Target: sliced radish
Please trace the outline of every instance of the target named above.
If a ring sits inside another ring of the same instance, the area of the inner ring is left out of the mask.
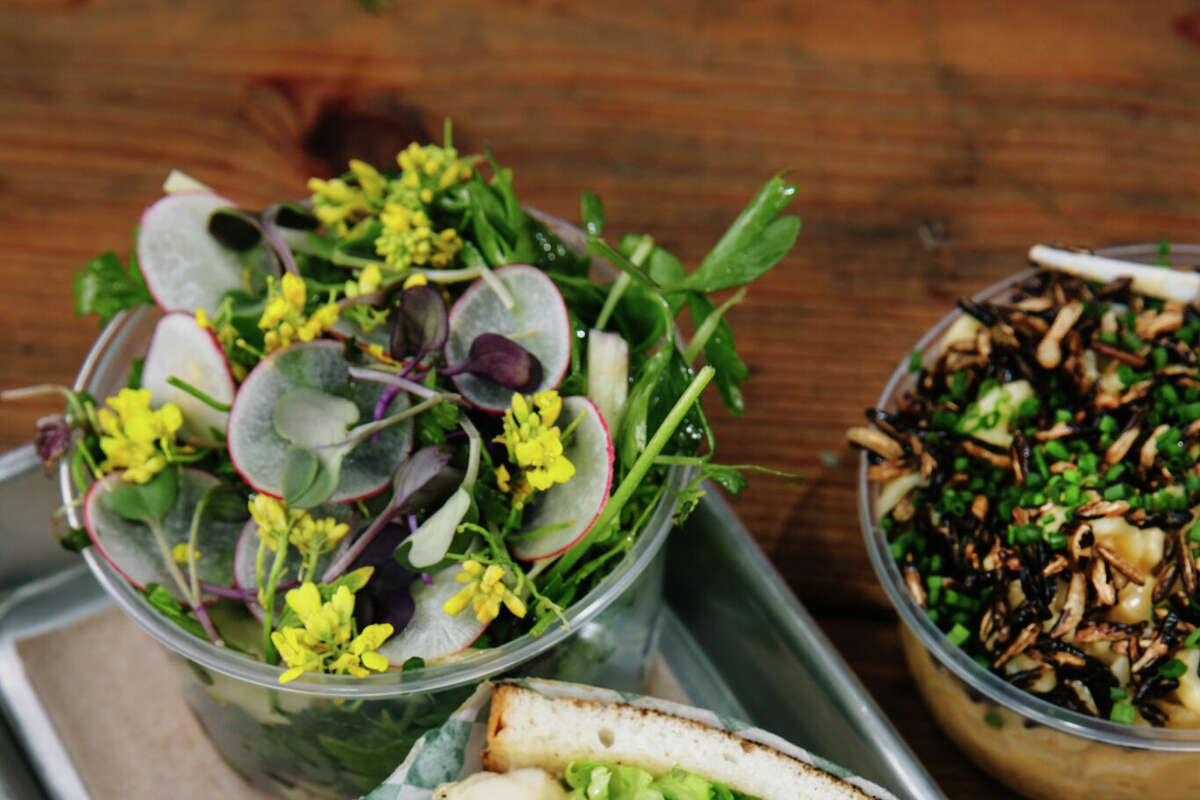
[[[126,519],[105,508],[104,496],[124,480],[119,474],[110,474],[93,484],[85,498],[84,521],[90,537],[103,557],[131,583],[141,589],[150,583],[157,583],[170,590],[177,599],[183,601],[175,582],[166,568],[154,534],[146,524]],[[230,585],[233,579],[234,552],[243,526],[242,522],[227,522],[213,516],[205,516],[202,521],[196,548],[200,554],[197,564],[197,574],[201,581],[218,585]],[[188,543],[194,511],[205,493],[221,483],[216,477],[197,469],[182,469],[175,507],[165,515],[162,524],[168,547]]]
[[[228,415],[168,382],[168,378],[174,376],[204,393],[216,401],[228,405],[234,401],[235,385],[225,354],[211,331],[199,327],[191,314],[184,312],[171,312],[162,317],[155,328],[145,360],[141,378],[143,388],[151,390],[153,406],[157,407],[168,402],[176,403],[183,413],[185,434],[210,438],[212,427],[224,434]]]
[[[159,306],[166,310],[192,311],[201,307],[214,314],[225,291],[242,287],[243,269],[248,265],[265,274],[277,274],[277,266],[269,248],[262,244],[245,254],[239,254],[222,246],[207,232],[208,219],[213,211],[236,206],[230,200],[209,192],[182,192],[165,196],[144,210],[138,231],[136,247],[138,263],[147,285]]]
[[[331,445],[331,421],[336,413],[336,425],[345,425],[352,408],[357,410],[357,420],[370,420],[385,385],[376,382],[351,379],[341,345],[329,340],[294,345],[270,355],[251,371],[237,393],[228,421],[227,439],[231,461],[244,480],[257,491],[281,498],[284,466],[290,449],[297,444],[314,451],[324,468],[334,471],[337,481],[331,495],[318,503],[346,503],[379,492],[387,486],[411,448],[413,421],[404,420],[357,444]],[[389,405],[386,414],[396,414],[409,406],[407,395],[400,393]],[[314,398],[307,411],[321,408],[322,414],[307,414],[304,397]]]
[[[482,278],[468,288],[451,309],[449,317],[450,334],[445,349],[446,363],[452,366],[462,363],[468,356],[472,342],[482,333],[496,333],[510,338],[535,356],[542,366],[542,382],[528,393],[552,389],[560,383],[570,363],[572,331],[566,307],[561,294],[550,278],[538,268],[526,265],[508,265],[495,270],[493,276],[504,284],[517,303],[511,310]],[[499,412],[509,408],[513,391],[482,378],[466,373],[452,376],[456,386],[467,400],[482,409]]]
[[[523,560],[537,560],[557,555],[568,549],[586,534],[599,515],[609,496],[613,474],[614,452],[608,429],[596,405],[584,397],[569,397],[564,399],[558,427],[564,430],[579,416],[583,415],[570,440],[564,442],[564,454],[575,467],[575,473],[566,483],[556,484],[535,496],[534,504],[524,516],[522,532],[527,533],[546,528],[555,528],[535,537],[516,541],[513,546],[514,555]]]
[[[588,333],[587,366],[587,395],[597,406],[610,432],[618,430],[626,401],[629,381],[629,345],[620,334],[593,329]]]
[[[461,567],[456,564],[439,571],[432,576],[432,585],[428,586],[421,580],[413,581],[410,590],[415,606],[412,619],[404,629],[387,640],[378,650],[393,666],[398,667],[411,658],[418,657],[429,663],[445,658],[468,647],[480,636],[490,623],[479,621],[470,607],[455,616],[446,613],[443,607],[447,601],[466,586],[454,577],[462,572]]]

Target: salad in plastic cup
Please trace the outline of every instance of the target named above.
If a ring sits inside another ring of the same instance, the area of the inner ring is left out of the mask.
[[[1195,610],[1196,515],[1195,428],[1185,417],[1200,418],[1200,386],[1190,385],[1200,319],[1194,308],[1134,292],[1128,281],[1088,284],[1056,274],[1025,271],[987,289],[941,320],[916,345],[912,359],[896,368],[870,416],[876,427],[855,429],[850,438],[864,448],[859,478],[860,517],[873,566],[901,619],[901,642],[911,674],[932,716],[970,758],[1023,796],[1060,800],[1200,794],[1200,707],[1196,696],[1200,616]],[[1137,245],[1100,251],[1099,255],[1143,263],[1195,264],[1200,246]]]
[[[752,282],[782,259],[796,239],[800,220],[782,214],[795,188],[772,177],[704,260],[691,272],[645,234],[608,243],[599,198],[583,193],[583,232],[519,204],[510,173],[490,159],[460,157],[447,129],[444,146],[410,144],[386,172],[355,160],[341,178],[309,181],[310,198],[252,213],[177,172],[141,218],[128,267],[106,252],[75,277],[77,309],[108,321],[74,387],[36,387],[11,393],[62,392],[68,410],[39,424],[38,447],[48,465],[57,463],[72,530],[64,543],[79,548],[111,595],[135,620],[179,657],[189,703],[227,761],[249,779],[287,796],[348,797],[379,782],[422,733],[446,718],[481,678],[498,675],[544,675],[637,689],[654,648],[665,535],[702,495],[706,476],[737,492],[744,483],[742,469],[717,464],[700,394],[712,382],[728,409],[740,414],[744,367],[724,314],[745,296],[710,297]],[[695,330],[685,342],[675,321],[686,310]]]

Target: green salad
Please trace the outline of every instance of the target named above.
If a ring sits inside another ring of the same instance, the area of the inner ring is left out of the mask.
[[[783,213],[796,191],[781,176],[771,177],[698,266],[690,270],[645,234],[606,240],[604,207],[585,191],[576,247],[563,241],[571,228],[521,205],[512,174],[491,157],[463,156],[454,148],[448,123],[443,145],[411,144],[388,170],[354,160],[341,177],[309,180],[309,197],[254,212],[177,172],[142,216],[128,264],[105,252],[75,277],[76,312],[109,319],[151,303],[162,311],[144,358],[130,363],[127,386],[106,399],[56,386],[15,392],[60,391],[68,401],[66,413],[40,422],[37,445],[48,467],[62,459],[83,499],[84,528],[65,538],[68,546],[94,546],[158,611],[196,637],[278,667],[281,683],[315,672],[360,676],[440,662],[546,630],[622,561],[660,504],[676,502],[678,518],[695,506],[705,477],[736,493],[745,485],[744,468],[718,465],[700,395],[712,382],[729,412],[741,414],[746,365],[739,359],[725,314],[794,244],[801,222]],[[694,334],[685,340],[676,324],[688,316]],[[687,476],[671,487],[670,471]]]

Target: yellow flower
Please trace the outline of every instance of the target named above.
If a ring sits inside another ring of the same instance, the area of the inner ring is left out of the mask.
[[[544,491],[556,483],[566,483],[575,475],[575,467],[564,455],[560,429],[553,425],[561,411],[562,401],[556,391],[545,391],[533,396],[532,403],[520,394],[513,394],[510,411],[505,412],[503,420],[503,435],[496,440],[505,444],[510,461],[522,468],[526,486],[514,485],[514,502],[522,504],[532,491]],[[505,483],[509,480],[506,468]]]
[[[188,564],[190,553],[194,552],[195,557],[198,561],[201,557],[201,553],[193,548],[189,548],[188,544],[181,542],[173,547],[171,551],[172,558],[176,563],[183,564]]]
[[[456,616],[470,605],[476,613],[477,620],[481,622],[489,622],[497,617],[502,603],[517,617],[522,618],[527,614],[525,604],[520,598],[504,581],[506,574],[505,568],[495,564],[485,567],[476,560],[469,560],[462,563],[463,572],[456,576],[456,581],[468,584],[444,604],[443,611],[452,616]]]
[[[424,273],[414,273],[404,280],[401,288],[406,289],[416,286],[423,286],[428,285],[428,280]]]
[[[289,669],[281,675],[280,682],[285,683],[305,672],[349,673],[357,677],[365,677],[370,669],[381,672],[388,668],[387,658],[375,652],[395,631],[390,623],[369,625],[360,633],[354,634],[354,593],[345,585],[340,585],[328,601],[323,601],[320,589],[313,583],[307,582],[288,592],[285,599],[304,627],[287,626],[273,633],[271,639]]]
[[[335,303],[329,303],[316,309],[309,317],[305,318],[304,311],[307,300],[307,291],[303,279],[291,273],[286,273],[280,282],[268,277],[268,298],[257,326],[264,331],[264,341],[267,352],[288,346],[298,339],[307,342],[317,338],[336,323],[339,317],[339,309]]]
[[[365,189],[352,186],[340,178],[332,179],[327,181],[313,178],[308,181],[308,188],[313,194],[312,199],[314,213],[323,224],[335,231],[338,236],[346,237],[351,234],[351,229],[366,219],[372,212]]]
[[[349,167],[352,173],[356,178],[363,193],[368,199],[381,199],[387,187],[387,180],[372,166],[358,159],[354,159],[349,162]]]
[[[207,315],[206,309],[202,308],[198,308],[194,313],[195,320],[198,327],[202,329],[211,329],[211,325]]]
[[[109,407],[97,410],[97,423],[100,429],[100,446],[106,457],[100,469],[124,468],[123,480],[136,483],[145,483],[168,464],[167,456],[171,454],[176,433],[182,425],[183,419],[179,406],[169,402],[155,412],[150,409],[151,391],[146,389],[136,390],[125,388],[117,396],[108,398],[106,402]]]
[[[402,271],[412,266],[423,266],[427,264],[436,268],[448,267],[462,247],[462,241],[454,229],[448,228],[436,234],[428,216],[420,206],[415,208],[401,203],[389,202],[379,217],[384,229],[375,242],[376,252],[383,257],[390,268],[396,271]]]
[[[365,268],[356,280],[347,280],[344,291],[347,297],[352,298],[371,293],[377,290],[382,282],[382,274],[378,266],[372,264]]]
[[[279,499],[263,494],[255,494],[248,503],[250,514],[258,526],[258,537],[266,541],[268,548],[273,552],[278,550],[280,536],[286,536],[288,542],[297,548],[302,556],[307,557],[310,552],[328,553],[332,551],[349,531],[349,526],[331,517],[314,520],[307,510],[289,508]]]

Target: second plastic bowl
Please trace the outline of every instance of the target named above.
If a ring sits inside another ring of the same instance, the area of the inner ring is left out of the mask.
[[[1016,688],[976,663],[947,638],[911,597],[874,512],[879,489],[867,480],[867,458],[862,456],[859,473],[859,512],[868,552],[878,578],[900,618],[901,641],[908,667],[929,711],[950,738],[976,763],[1022,795],[1041,800],[1143,800],[1149,797],[1200,798],[1200,730],[1163,729],[1118,724],[1073,712]],[[913,385],[906,361],[893,372],[875,407],[894,410],[898,398]],[[1159,247],[1148,244],[1105,249],[1099,255],[1152,264]],[[1014,286],[1033,273],[1026,270],[975,295],[975,301],[994,301],[1008,296]],[[924,353],[963,312],[957,310],[945,316],[914,345]],[[1171,258],[1200,263],[1200,245],[1173,245]]]

